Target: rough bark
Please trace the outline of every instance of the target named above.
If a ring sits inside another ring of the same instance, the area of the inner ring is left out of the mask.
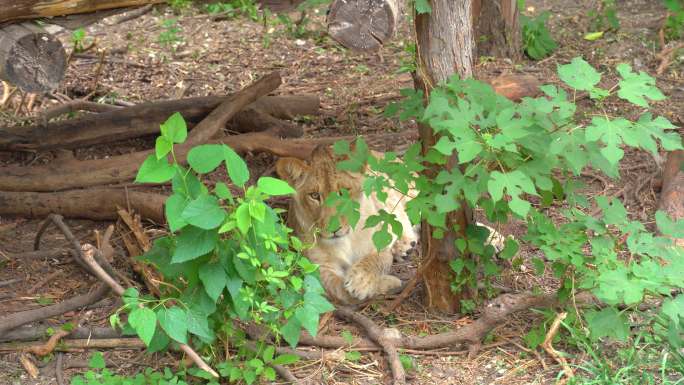
[[[163,2],[163,0],[0,0],[0,23],[13,20],[28,19],[86,13],[103,10],[143,5]]]
[[[399,0],[332,0],[327,19],[328,33],[333,39],[346,48],[358,51],[374,51],[378,49],[394,36],[400,16],[400,5]]]
[[[8,25],[0,28],[0,78],[18,87],[27,92],[46,92],[57,88],[63,78],[66,68],[66,54],[61,42],[38,26],[30,22]],[[0,4],[0,9],[6,7]]]
[[[522,57],[522,45],[519,21],[519,11],[517,5],[517,0],[473,0],[473,20],[477,44],[477,51],[479,56],[490,56],[504,58],[509,58],[518,62]]]
[[[192,128],[228,97],[216,97],[212,96],[144,103],[97,114],[89,114],[79,118],[52,122],[43,121],[31,126],[23,126],[0,129],[0,150],[42,150],[60,148],[74,148],[105,143],[159,133],[159,125],[175,112],[179,112]],[[268,96],[261,98],[236,115],[230,122],[231,129],[240,132],[260,131],[272,129],[279,129],[281,137],[301,135],[301,128],[290,123],[281,121],[275,118],[291,118],[298,115],[312,115],[318,113],[320,101],[317,95],[293,95],[291,96]]]
[[[116,189],[92,189],[57,192],[12,192],[0,191],[0,216],[7,216],[14,215],[27,218],[43,218],[52,213],[59,214],[68,218],[79,218],[97,220],[114,220],[118,218],[117,209],[129,207],[137,212],[144,218],[149,219],[157,223],[164,223],[164,203],[167,197],[161,194],[133,191],[127,191],[121,187]]]
[[[149,150],[102,159],[46,165],[37,167],[22,167],[12,166],[0,168],[0,191],[58,191],[89,186],[89,187],[133,179],[143,161],[155,151]],[[176,148],[176,155],[180,160],[184,159],[190,149],[195,146],[209,141],[235,114],[260,97],[276,89],[281,83],[281,76],[276,72],[264,77],[225,100],[195,127],[190,133],[185,143]]]
[[[426,98],[432,88],[456,73],[463,78],[472,77],[472,67],[474,47],[471,18],[471,0],[432,0],[432,13],[416,15],[415,22],[417,41],[418,70],[415,78],[416,88],[424,90]],[[472,219],[472,211],[461,201],[462,209],[451,213],[447,216],[446,225],[448,229],[458,229],[458,231],[448,231],[442,239],[432,239],[432,227],[424,221],[421,227],[421,235],[423,251],[423,262],[428,264],[422,272],[426,290],[425,302],[429,308],[450,313],[459,312],[461,299],[467,298],[468,293],[452,293],[451,286],[453,275],[449,263],[453,259],[459,257],[460,253],[454,243],[455,239],[465,237],[465,229]],[[429,126],[419,125],[419,131],[424,153],[433,146],[437,139]],[[435,167],[425,170],[428,176],[434,177],[441,167]],[[448,168],[455,167],[457,163],[455,154],[447,163]]]
[[[667,159],[663,168],[662,187],[660,199],[658,206],[658,210],[663,210],[674,221],[684,219],[684,171],[680,170],[684,162],[684,150],[677,150],[668,153]],[[684,238],[674,239],[677,245],[684,247]]]

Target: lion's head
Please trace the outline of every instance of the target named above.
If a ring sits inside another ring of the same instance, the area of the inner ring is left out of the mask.
[[[351,228],[346,218],[340,217],[340,226],[336,231],[330,232],[327,226],[336,211],[335,207],[328,207],[324,203],[329,194],[346,189],[350,194],[351,198],[357,201],[361,198],[363,178],[361,174],[338,170],[335,164],[341,159],[336,156],[330,147],[321,145],[315,148],[308,160],[302,160],[294,158],[280,158],[275,165],[278,176],[286,181],[297,190],[290,206],[290,221],[294,220],[298,231],[302,231],[310,234],[316,229],[320,230],[319,237],[325,239],[335,239],[349,234]]]

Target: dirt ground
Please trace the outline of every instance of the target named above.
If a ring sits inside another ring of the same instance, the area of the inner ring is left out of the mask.
[[[377,54],[357,54],[344,50],[324,35],[323,15],[312,15],[307,36],[296,38],[286,35],[283,25],[264,26],[243,18],[214,21],[197,6],[175,15],[167,6],[160,6],[146,15],[119,25],[110,25],[111,17],[87,28],[87,37],[107,52],[98,77],[99,56],[78,57],[71,60],[64,83],[57,91],[58,97],[79,98],[91,94],[91,100],[137,102],[232,93],[257,78],[277,69],[283,76],[283,83],[275,92],[280,95],[311,93],[321,95],[321,115],[299,120],[307,137],[319,137],[394,132],[398,134],[374,145],[378,150],[401,149],[415,137],[415,124],[382,117],[386,104],[400,99],[399,89],[413,87],[410,75],[396,73],[409,55],[404,49],[411,40],[411,28],[405,19],[398,36]],[[536,62],[525,59],[519,63],[484,58],[477,63],[477,76],[482,78],[511,73],[528,73],[546,82],[557,85],[556,66],[580,55],[604,72],[603,86],[615,83],[614,65],[622,61],[653,74],[658,64],[657,32],[666,13],[659,0],[618,0],[621,29],[593,42],[581,38],[588,30],[587,10],[595,7],[598,1],[527,0],[528,14],[551,11],[550,28],[560,47],[552,56]],[[524,350],[522,337],[541,317],[533,312],[518,314],[493,332],[493,345],[469,360],[464,351],[439,351],[426,355],[412,355],[416,368],[408,373],[412,384],[555,384],[560,367],[548,356],[541,359]],[[84,293],[97,283],[71,263],[65,252],[61,257],[23,261],[3,258],[4,254],[32,250],[34,237],[42,221],[19,218],[0,218],[0,315],[32,309]],[[589,194],[626,192],[623,197],[632,217],[651,224],[658,195],[653,185],[659,165],[647,152],[628,151],[622,169],[622,180],[611,181],[590,172],[585,177]],[[322,384],[369,384],[388,383],[388,368],[381,354],[364,353],[360,361],[339,363],[306,363],[293,367],[293,373]],[[378,322],[412,334],[442,331],[470,322],[470,318],[427,313],[420,301],[422,294],[420,287],[397,310],[393,317],[382,317],[372,305],[364,311]],[[681,127],[684,122],[684,57],[678,57],[664,74],[657,76],[657,84],[670,99],[654,104],[653,109]],[[39,379],[30,379],[19,363],[18,354],[0,347],[0,384],[55,384],[54,355],[37,364],[43,368]],[[177,363],[173,356],[124,349],[103,351],[106,360],[113,370],[128,373],[147,367],[160,368]],[[536,288],[551,292],[557,285],[551,276],[536,276],[530,267],[519,270],[507,270],[498,283],[517,291]],[[122,154],[152,146],[152,139],[148,138],[75,150],[74,155],[82,160]],[[56,155],[53,151],[21,154],[0,152],[0,165],[50,163]],[[85,326],[108,326],[108,316],[119,304],[111,297],[86,310]],[[104,231],[108,223],[79,220],[67,220],[78,240],[95,243],[94,230]],[[268,172],[274,157],[255,153],[247,157],[253,176]],[[177,18],[177,39],[171,48],[160,44],[157,38],[168,30],[161,22],[171,17]],[[0,113],[0,125],[20,123],[30,116],[26,111],[14,112],[17,100]],[[65,371],[67,378],[85,369],[79,367],[92,351],[74,351],[65,354],[65,361],[76,367]],[[52,227],[45,235],[40,247],[49,248],[67,247],[63,236]],[[641,112],[618,101],[607,105],[609,111],[632,117]],[[325,326],[324,333],[338,335],[342,329],[359,330],[334,318]],[[136,277],[123,257],[115,258],[114,267],[132,280]],[[415,269],[415,260],[396,267],[402,279],[407,279]],[[498,230],[505,234],[521,235],[525,229],[514,223]],[[59,103],[54,98],[38,98],[35,111]],[[70,319],[63,316],[44,321],[54,327]],[[113,239],[121,256],[125,254],[119,235]],[[70,32],[62,32],[57,35],[70,47]],[[522,249],[525,260],[537,251]],[[635,192],[634,181],[647,181]],[[582,359],[569,350],[570,361]]]

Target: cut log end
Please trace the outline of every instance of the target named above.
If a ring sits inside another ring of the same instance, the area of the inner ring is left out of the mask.
[[[39,27],[31,23],[11,24],[0,29],[0,79],[5,80],[27,92],[48,92],[58,87],[64,76],[66,69],[66,53],[60,41]]]
[[[346,48],[357,51],[373,51],[377,50],[394,36],[399,15],[399,9],[397,0],[334,0],[331,5],[327,21],[328,25],[328,34],[337,42]]]

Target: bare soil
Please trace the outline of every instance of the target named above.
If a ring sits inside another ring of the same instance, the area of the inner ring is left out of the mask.
[[[95,49],[71,60],[65,81],[57,93],[57,98],[74,99],[90,95],[91,100],[135,102],[231,93],[270,71],[280,70],[284,80],[278,94],[317,93],[322,99],[320,116],[299,118],[308,138],[397,131],[397,135],[374,145],[378,150],[402,149],[412,140],[415,123],[385,118],[381,113],[389,102],[400,100],[399,89],[412,87],[411,75],[397,71],[410,56],[404,49],[411,40],[410,23],[405,19],[398,36],[377,54],[357,54],[342,49],[324,35],[323,14],[311,14],[308,35],[297,38],[288,35],[282,25],[265,26],[243,17],[214,21],[197,6],[175,13],[166,6],[157,6],[151,13],[119,25],[109,25],[111,17],[87,28],[87,39],[96,39],[96,50],[105,50],[103,62]],[[614,65],[622,61],[653,74],[658,64],[655,56],[659,51],[657,34],[666,12],[656,0],[627,0],[618,2],[621,29],[593,42],[582,39],[588,28],[587,10],[597,7],[598,0],[527,0],[527,14],[551,11],[550,28],[560,47],[552,56],[537,62],[524,59],[520,64],[501,59],[481,58],[476,69],[479,78],[509,73],[529,73],[547,83],[557,84],[556,66],[580,55],[604,72],[603,85],[615,84]],[[466,357],[466,351],[435,351],[427,355],[409,355],[415,363],[408,377],[413,384],[554,384],[561,368],[548,355],[535,356],[524,350],[522,337],[542,318],[531,311],[516,316],[494,331],[484,350],[471,360]],[[0,314],[32,309],[86,292],[97,283],[71,262],[66,251],[61,258],[25,261],[6,258],[5,254],[32,250],[34,238],[41,221],[0,217]],[[619,182],[588,172],[585,178],[589,195],[627,192],[623,198],[632,216],[646,223],[652,223],[658,193],[653,184],[657,178],[658,164],[648,153],[628,150]],[[297,377],[307,377],[320,384],[369,384],[388,383],[388,366],[380,353],[364,353],[359,361],[303,363],[292,368]],[[421,305],[421,287],[389,317],[382,317],[374,303],[363,311],[377,322],[413,334],[444,331],[471,322],[469,316],[431,314]],[[678,57],[658,79],[658,84],[670,99],[654,104],[653,110],[680,126],[684,121],[684,57]],[[145,354],[138,350],[111,350],[103,352],[108,363],[117,372],[132,373],[145,367],[160,368],[178,365],[178,359],[168,354]],[[550,274],[536,276],[528,261],[538,251],[524,248],[520,253],[526,262],[520,270],[507,269],[497,283],[516,291],[537,288],[550,292],[558,286]],[[40,378],[31,380],[21,366],[16,352],[0,352],[0,384],[54,384],[54,355],[39,364],[45,367]],[[122,154],[153,146],[151,137],[75,150],[74,156],[81,160]],[[39,97],[31,111],[16,110],[22,96],[16,95],[0,114],[0,124],[20,124],[34,113],[59,102],[53,97]],[[118,302],[111,297],[85,312],[84,325],[105,327]],[[57,155],[54,151],[23,154],[0,153],[0,164],[33,165],[52,161]],[[94,230],[102,231],[109,223],[67,220],[80,242],[95,243]],[[253,176],[271,172],[274,157],[263,154],[251,154],[247,158]],[[120,236],[116,235],[113,241],[119,253],[113,266],[133,281],[137,279],[125,259]],[[169,31],[161,23],[170,18],[177,18],[177,40],[170,46],[161,45],[158,38]],[[52,227],[43,239],[42,248],[68,247],[62,235]],[[611,114],[633,117],[642,112],[617,100],[606,107]],[[344,329],[360,332],[353,326],[332,318],[323,328],[322,333],[337,335]],[[402,279],[408,279],[415,270],[416,259],[395,267]],[[65,362],[88,359],[92,351],[67,352]],[[525,228],[514,223],[499,229],[502,233],[521,236]],[[557,348],[569,352],[571,362],[578,363],[582,357],[561,342]],[[55,327],[70,319],[65,316],[44,321]],[[71,46],[69,31],[57,34],[67,46]],[[66,369],[67,378],[85,369]],[[150,224],[150,234],[159,230]],[[17,282],[1,284],[19,278]]]

